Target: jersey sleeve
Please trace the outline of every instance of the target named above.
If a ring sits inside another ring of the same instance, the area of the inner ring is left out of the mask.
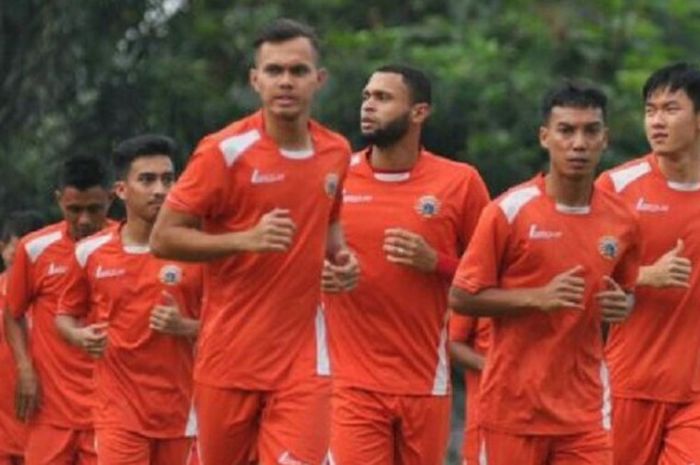
[[[27,253],[24,242],[21,241],[17,248],[13,261],[13,264],[8,273],[7,282],[6,305],[13,317],[18,318],[24,315],[27,311],[32,300],[33,288],[33,266]]]
[[[487,288],[497,287],[499,283],[499,272],[510,234],[510,227],[499,206],[495,202],[488,205],[484,210],[477,224],[466,251],[463,255],[453,281],[452,285],[474,295]]]
[[[191,157],[186,168],[167,196],[166,205],[173,210],[202,218],[216,217],[220,212],[220,208],[225,205],[227,178],[229,170],[223,155],[217,146],[210,140],[204,139],[197,148]]]
[[[471,339],[472,335],[476,328],[477,318],[458,314],[451,311],[449,323],[449,340],[453,342],[461,342],[466,343]]]
[[[68,265],[68,269],[65,278],[65,287],[59,298],[58,305],[57,314],[70,315],[78,318],[87,316],[90,310],[90,286],[86,269],[80,265],[74,253],[71,260]]]
[[[344,162],[335,195],[329,219],[329,224],[332,224],[340,220],[340,216],[343,200],[343,189],[349,166],[351,154],[351,149],[349,144],[346,140],[343,146],[343,157]]]
[[[598,188],[607,192],[615,193],[614,185],[610,176],[608,172],[604,172],[596,179],[595,184],[596,188]]]
[[[474,170],[473,174],[470,179],[466,190],[462,213],[462,219],[460,239],[462,250],[466,249],[468,245],[483,210],[489,202],[490,198],[488,190],[481,176]]]
[[[613,272],[612,278],[628,293],[632,292],[635,288],[638,277],[639,269],[641,262],[641,244],[642,240],[641,229],[639,223],[635,221],[633,229],[626,241],[628,245]]]

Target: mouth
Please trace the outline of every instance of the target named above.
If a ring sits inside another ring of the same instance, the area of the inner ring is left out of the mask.
[[[651,139],[653,142],[660,143],[664,142],[668,137],[668,134],[664,133],[654,133],[651,135]]]
[[[294,104],[298,101],[295,97],[287,95],[281,95],[283,96],[278,96],[274,98],[274,101],[280,104],[285,105],[290,105]]]
[[[567,164],[575,168],[583,168],[587,166],[590,162],[587,158],[579,157],[573,157],[567,159]]]

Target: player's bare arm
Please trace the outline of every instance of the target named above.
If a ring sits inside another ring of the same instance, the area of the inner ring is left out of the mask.
[[[436,271],[438,260],[438,255],[434,248],[420,235],[401,228],[390,228],[385,231],[385,235],[383,247],[387,260],[391,262],[411,267],[426,273],[431,273]]]
[[[106,349],[107,343],[107,323],[103,322],[86,325],[82,325],[75,317],[68,315],[60,314],[55,317],[55,325],[60,335],[69,343],[81,349],[94,358],[98,358],[102,357]]]
[[[161,303],[153,308],[151,314],[149,321],[149,325],[152,330],[166,334],[193,338],[197,336],[200,326],[200,322],[195,319],[184,317],[180,311],[179,305],[174,297],[165,291],[163,291],[163,297]]]
[[[347,291],[352,289],[356,286],[359,279],[360,268],[359,263],[354,253],[347,248],[340,222],[337,221],[329,226],[326,250],[326,258],[324,265],[322,276],[322,289],[326,292],[334,292]]]
[[[17,418],[26,423],[40,407],[41,401],[41,389],[40,382],[28,351],[26,321],[24,316],[16,320],[8,309],[4,314],[5,337],[14,355],[17,373],[17,378],[15,390],[15,409]]]
[[[293,241],[296,230],[296,226],[290,216],[289,210],[276,208],[263,215],[255,226],[247,230],[218,234],[211,234],[200,230],[200,219],[196,216],[176,211],[163,205],[150,237],[151,248],[155,256],[183,261],[208,261],[241,252],[283,252],[289,249]]]
[[[581,274],[584,267],[576,266],[555,276],[547,285],[537,288],[510,289],[490,288],[485,289],[473,295],[455,286],[450,288],[449,304],[452,309],[458,313],[474,316],[503,316],[516,315],[528,310],[539,310],[545,312],[549,312],[568,309],[583,309],[583,298],[585,286],[585,282]]]
[[[452,341],[449,345],[450,355],[452,360],[467,369],[475,371],[482,371],[485,363],[485,357],[474,350],[474,349],[464,342]]]
[[[640,286],[649,286],[657,288],[672,287],[679,287],[688,288],[690,277],[692,273],[692,263],[688,258],[681,256],[684,248],[684,244],[682,240],[678,239],[676,246],[672,249],[663,255],[652,265],[640,267],[637,284]]]

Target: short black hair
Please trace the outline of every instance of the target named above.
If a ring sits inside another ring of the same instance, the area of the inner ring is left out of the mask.
[[[58,186],[61,190],[69,187],[73,187],[80,191],[84,191],[94,187],[100,187],[108,189],[110,184],[110,178],[109,173],[104,163],[97,156],[74,156],[64,161],[59,171],[58,182]]]
[[[678,62],[659,69],[652,73],[643,86],[642,95],[645,103],[656,91],[667,89],[673,92],[680,90],[684,91],[693,103],[695,113],[700,112],[700,70],[695,66],[686,62]]]
[[[256,53],[264,43],[279,43],[298,38],[305,38],[309,40],[318,58],[321,53],[320,42],[316,33],[312,27],[296,20],[288,18],[280,18],[267,25],[260,30],[253,43]]]
[[[376,69],[375,72],[388,73],[393,73],[401,75],[404,82],[408,88],[413,103],[423,103],[432,104],[432,89],[431,82],[427,75],[422,71],[416,68],[407,65],[399,64],[389,64]]]
[[[598,88],[593,86],[571,81],[565,81],[545,94],[541,103],[541,112],[543,124],[549,121],[553,107],[563,107],[585,109],[589,108],[600,109],[605,120],[607,109],[607,98],[604,92]]]
[[[125,179],[134,160],[140,157],[146,156],[163,155],[169,157],[172,161],[175,157],[177,152],[177,146],[174,140],[167,136],[159,134],[143,134],[125,140],[119,143],[114,149],[112,155],[113,166],[118,179]]]
[[[31,232],[39,229],[44,226],[45,223],[43,218],[36,210],[23,210],[11,212],[8,216],[3,225],[1,234],[0,235],[0,240],[5,243],[11,240],[13,237],[20,238]]]

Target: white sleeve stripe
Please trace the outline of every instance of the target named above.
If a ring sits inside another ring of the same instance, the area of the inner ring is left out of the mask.
[[[615,192],[619,193],[623,190],[630,184],[651,171],[651,165],[646,161],[630,167],[611,172],[609,176],[614,186]]]
[[[529,186],[514,191],[505,195],[499,203],[499,206],[506,217],[509,224],[512,224],[518,214],[523,207],[534,198],[538,197],[541,193],[540,189],[535,186]]]
[[[112,233],[86,240],[80,243],[76,248],[75,252],[77,260],[80,266],[84,268],[90,255],[100,247],[112,239]]]
[[[27,254],[31,262],[35,263],[40,256],[48,247],[62,238],[62,231],[55,231],[55,232],[40,236],[27,242],[25,248]]]
[[[244,154],[246,150],[261,138],[260,134],[257,130],[253,129],[242,134],[236,135],[225,139],[219,143],[219,148],[224,156],[225,162],[228,167],[232,166],[238,158]]]

